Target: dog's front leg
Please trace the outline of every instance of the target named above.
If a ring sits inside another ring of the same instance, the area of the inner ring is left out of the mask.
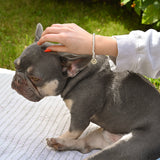
[[[47,141],[48,146],[49,146],[59,151],[66,150],[70,149],[71,148],[67,146],[73,145],[68,143],[73,142],[74,144],[74,140],[75,140],[79,137],[89,124],[90,120],[89,122],[89,115],[83,114],[86,113],[82,110],[78,112],[77,112],[73,110],[75,109],[71,110],[71,122],[70,126],[69,131],[68,131],[57,138],[48,138]],[[79,113],[82,112],[84,113]]]

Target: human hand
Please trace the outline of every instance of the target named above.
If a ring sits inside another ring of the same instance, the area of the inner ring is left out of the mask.
[[[80,54],[92,54],[92,34],[89,33],[77,25],[73,23],[68,23],[70,24],[54,24],[50,27],[47,27],[43,33],[39,41],[38,42],[39,45],[43,44],[45,42],[57,42],[61,44],[63,45],[54,45],[47,48],[48,49],[53,50],[51,51],[66,52]]]

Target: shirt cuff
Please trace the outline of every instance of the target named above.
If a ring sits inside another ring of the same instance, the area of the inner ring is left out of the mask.
[[[131,71],[136,72],[137,65],[138,61],[137,62],[138,58],[136,52],[136,46],[134,37],[129,35],[123,35],[119,36],[113,36],[116,38],[117,42],[118,51],[118,55],[116,59],[116,66],[114,70],[112,71],[120,72],[128,70]]]

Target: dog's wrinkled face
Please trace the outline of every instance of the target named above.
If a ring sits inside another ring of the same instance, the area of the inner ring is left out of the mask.
[[[12,86],[12,88],[16,90],[19,94],[23,95],[26,98],[32,101],[38,101],[44,97],[47,96],[54,96],[59,94],[63,88],[65,84],[66,80],[65,76],[63,74],[59,56],[57,55],[52,55],[48,53],[44,53],[44,49],[43,49],[35,43],[34,43],[24,50],[24,51],[21,56],[17,59],[16,59],[14,63],[15,63],[16,73],[13,79]]]
[[[28,47],[22,52],[21,56],[14,61],[16,70],[16,73],[13,79],[12,84],[12,88],[16,90],[19,94],[23,95],[26,98],[31,101],[38,101],[42,99],[43,97],[48,96],[55,96],[60,94],[63,90],[66,83],[68,77],[73,77],[86,66],[90,60],[90,57],[81,56],[81,57],[73,55],[66,53],[59,53],[55,52],[49,53],[45,53],[44,50],[49,46],[54,44],[49,43],[45,43],[41,46],[37,46],[37,42],[40,38],[43,31],[42,24],[37,25],[35,42]]]

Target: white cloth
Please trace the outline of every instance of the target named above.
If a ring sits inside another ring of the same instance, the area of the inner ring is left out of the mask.
[[[127,70],[142,74],[152,78],[156,78],[160,77],[160,32],[156,32],[158,31],[151,29],[145,32],[139,30],[130,32],[131,33],[127,35],[113,36],[117,39],[118,49],[118,55],[116,61],[116,70],[114,71],[122,71]]]
[[[0,160],[81,160],[98,151],[93,151],[88,154],[83,154],[77,151],[73,151],[57,152],[46,146],[46,138],[56,137],[68,130],[70,122],[70,115],[68,110],[60,96],[56,97],[48,97],[43,99],[39,102],[31,102],[24,98],[11,88],[11,81],[15,71],[11,71],[4,69],[0,69]],[[83,135],[87,134],[92,130],[94,130],[98,126],[91,124],[87,129]]]

